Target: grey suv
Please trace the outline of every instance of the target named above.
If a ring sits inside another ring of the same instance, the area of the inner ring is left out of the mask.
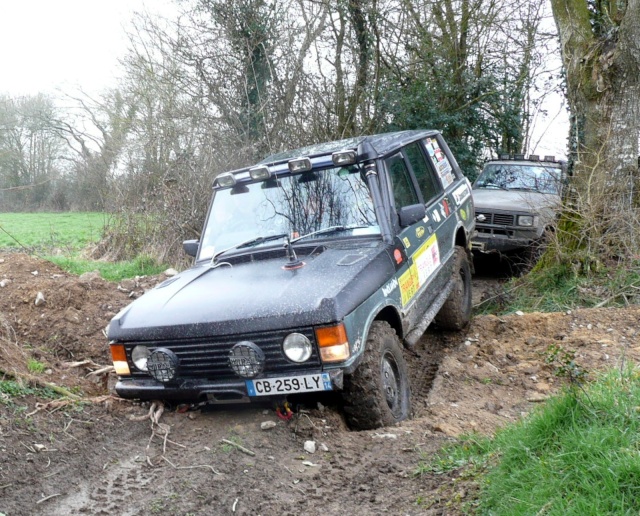
[[[113,360],[119,379],[115,391],[124,398],[229,403],[275,398],[279,402],[298,393],[341,391],[347,420],[351,427],[365,429],[391,424],[411,416],[410,387],[403,346],[413,347],[432,320],[445,329],[461,329],[469,322],[471,311],[470,237],[475,223],[470,186],[438,131],[406,131],[331,142],[273,155],[254,166],[220,174],[213,184],[213,197],[200,240],[184,242],[186,252],[195,257],[195,266],[164,282],[125,308],[110,323],[108,333]]]
[[[488,161],[485,165],[482,172],[474,183],[472,192],[475,208],[476,232],[472,241],[473,250],[485,253],[506,252],[520,250],[532,250],[544,239],[546,232],[554,228],[561,203],[562,190],[565,179],[565,164],[555,160],[554,156],[546,156],[542,159],[538,156],[532,155],[527,159],[522,155],[509,156],[505,155],[501,159]]]

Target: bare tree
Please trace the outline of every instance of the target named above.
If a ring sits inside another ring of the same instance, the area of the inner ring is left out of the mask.
[[[62,176],[64,163],[62,159],[64,146],[64,141],[57,135],[52,126],[51,121],[57,114],[52,99],[43,95],[15,98],[6,96],[0,97],[0,188],[4,190],[2,201],[4,209],[37,209],[47,204],[54,188],[55,182]]]
[[[385,99],[394,127],[417,127],[427,125],[438,128],[446,134],[465,170],[472,176],[488,153],[522,151],[529,132],[530,91],[537,77],[544,69],[544,55],[550,35],[541,33],[540,23],[544,15],[543,4],[520,0],[446,0],[439,2],[427,0],[401,0],[397,14],[386,23],[385,31],[403,40],[403,45],[382,56],[386,71]]]

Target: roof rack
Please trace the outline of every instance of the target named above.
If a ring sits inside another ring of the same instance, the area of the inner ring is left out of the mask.
[[[546,155],[541,158],[541,156],[536,154],[530,154],[528,157],[521,153],[516,154],[499,154],[497,159],[502,160],[514,160],[531,161],[556,162],[555,156],[551,155]],[[492,159],[488,160],[491,161]]]

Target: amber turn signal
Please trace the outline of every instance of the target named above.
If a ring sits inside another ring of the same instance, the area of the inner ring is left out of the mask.
[[[334,326],[324,327],[316,329],[316,339],[319,347],[321,360],[326,363],[329,362],[339,362],[348,359],[350,355],[350,351],[345,328],[343,324]]]
[[[125,350],[124,345],[120,344],[111,344],[110,347],[112,358],[113,363],[116,374],[121,375],[130,375],[130,370],[128,364]]]

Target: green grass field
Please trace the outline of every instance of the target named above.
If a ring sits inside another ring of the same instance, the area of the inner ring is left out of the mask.
[[[49,250],[57,248],[72,250],[77,250],[100,239],[108,214],[96,212],[66,212],[64,213],[0,213],[0,248],[24,248],[28,250]]]
[[[65,213],[0,213],[0,249],[20,250],[29,254],[35,254],[56,264],[67,271],[77,275],[98,269],[104,279],[115,281],[139,275],[157,274],[167,268],[165,265],[157,263],[151,256],[139,256],[129,261],[111,263],[80,258],[80,251],[92,243],[99,241],[102,236],[105,225],[109,219],[109,214],[94,212]]]

